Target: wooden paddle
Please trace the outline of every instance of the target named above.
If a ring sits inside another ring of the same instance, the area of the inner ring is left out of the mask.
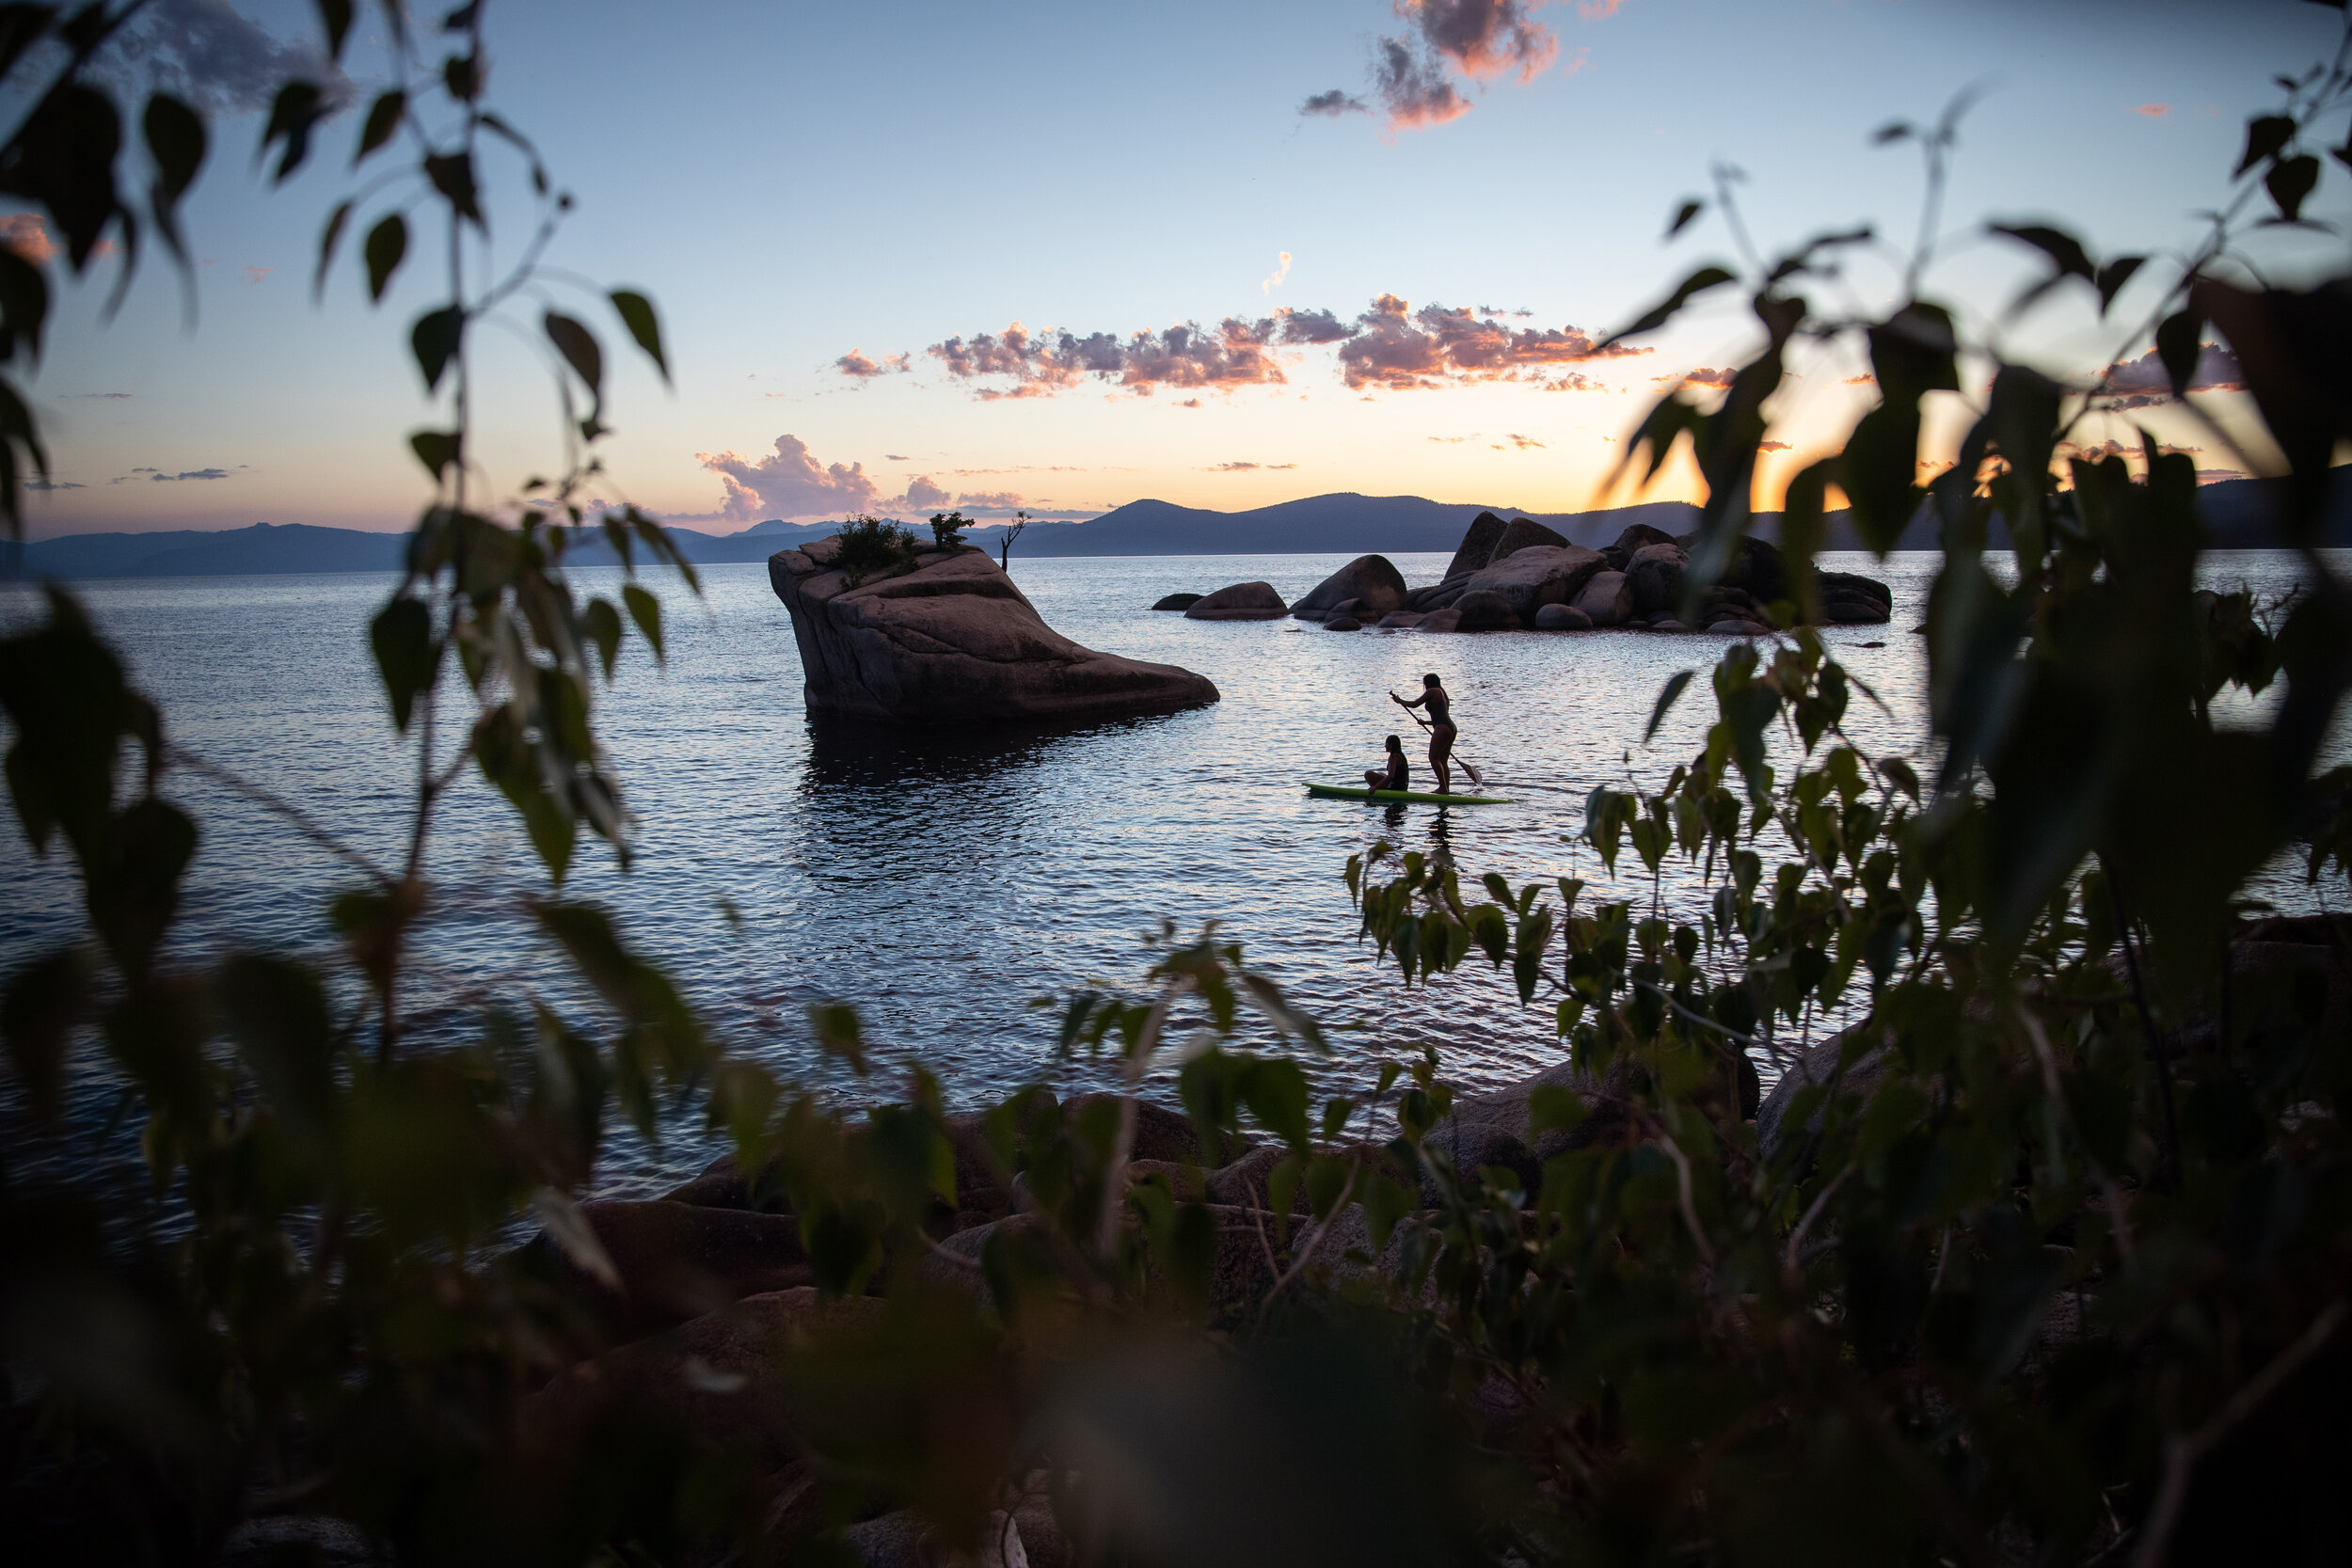
[[[1484,779],[1480,770],[1457,753],[1449,753],[1451,761],[1458,765],[1467,775],[1474,786],[1483,786]],[[1434,733],[1433,728],[1420,714],[1409,707],[1404,708],[1415,722],[1425,731]],[[1400,700],[1399,705],[1404,706]]]

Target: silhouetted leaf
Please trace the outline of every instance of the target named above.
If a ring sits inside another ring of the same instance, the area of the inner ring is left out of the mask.
[[[44,1126],[55,1119],[64,1055],[72,1030],[82,1019],[90,1001],[92,977],[88,958],[80,948],[63,948],[33,960],[12,974],[0,999],[0,1030],[12,1066],[27,1092],[37,1117]]]
[[[324,112],[322,92],[317,85],[296,79],[283,84],[275,99],[257,156],[264,159],[272,147],[283,140],[284,149],[272,182],[282,183],[307,158],[310,135]]]
[[[861,1077],[867,1071],[861,1021],[855,1008],[846,1003],[811,1003],[807,1008],[808,1023],[818,1046],[828,1053],[841,1057]]]
[[[411,450],[438,483],[448,468],[461,460],[461,441],[457,433],[424,430],[413,433],[409,439]]]
[[[1693,671],[1684,670],[1671,676],[1658,695],[1645,730],[1643,740],[1645,745],[1653,739],[1674,705],[1687,689],[1695,674]]]
[[[176,206],[200,168],[208,145],[203,122],[188,105],[172,97],[157,93],[149,99],[142,119],[143,135],[155,173],[150,188],[150,213],[168,246],[184,266],[187,258],[177,219]]]
[[[326,276],[333,255],[353,211],[353,201],[346,199],[335,208],[322,233],[319,248],[319,257],[314,278],[314,301],[323,297]]]
[[[406,733],[415,698],[433,686],[445,645],[433,636],[431,610],[422,601],[405,594],[390,600],[371,623],[371,645],[398,731]]]
[[[429,181],[448,202],[456,214],[485,230],[486,225],[479,209],[475,172],[470,153],[431,154],[422,161]]]
[[[460,350],[466,319],[464,311],[456,306],[449,306],[424,314],[413,325],[411,335],[412,350],[428,392],[435,392],[451,360]]]
[[[326,36],[328,58],[340,62],[341,52],[353,18],[352,0],[315,0],[323,30]]]
[[[600,347],[592,332],[575,318],[549,309],[544,314],[543,325],[546,334],[593,395],[600,399],[602,367]]]
[[[442,70],[443,86],[452,98],[462,103],[470,103],[479,95],[481,75],[478,60],[473,55],[452,55],[444,59]]]
[[[2281,116],[2259,116],[2249,119],[2245,150],[2233,173],[2233,178],[2242,176],[2260,162],[2274,157],[2294,136],[2296,128],[2294,119]]]
[[[2094,281],[2100,296],[2103,314],[2112,307],[2115,297],[2144,264],[2146,258],[2141,256],[2127,256],[2115,259],[2099,268]]]
[[[1664,238],[1671,241],[1676,236],[1704,211],[1706,203],[1699,198],[1686,198],[1679,206],[1671,219],[1665,231]]]
[[[371,301],[380,301],[393,274],[404,259],[407,243],[407,229],[403,214],[392,212],[371,229],[363,247]]]
[[[2060,275],[2095,280],[2096,270],[2080,242],[2061,230],[2042,225],[1989,225],[1989,231],[2015,239],[2042,252]]]
[[[623,629],[618,612],[609,599],[596,595],[584,607],[581,616],[582,632],[596,648],[606,679],[609,684],[613,677]]]
[[[1735,275],[1720,266],[1711,264],[1698,269],[1684,278],[1667,297],[1627,326],[1608,335],[1597,348],[1607,348],[1625,339],[1652,330],[1671,320],[1692,297],[1698,293],[1735,280]]]
[[[633,291],[618,290],[610,294],[611,302],[639,347],[655,363],[666,383],[669,375],[658,320],[651,303],[644,294]]]
[[[2185,309],[2166,318],[2156,328],[2155,339],[2159,358],[2166,370],[2175,397],[2185,396],[2194,378],[2201,349],[2201,341],[2204,325],[2202,317],[2192,309]]]
[[[405,115],[406,100],[404,90],[394,88],[381,93],[372,103],[356,148],[353,163],[355,168],[368,157],[387,144],[396,133]]]
[[[622,597],[630,618],[652,649],[659,662],[665,659],[660,600],[653,593],[633,582],[622,585]]]
[[[224,961],[214,984],[221,1013],[264,1098],[315,1146],[322,1143],[336,1116],[335,1039],[326,994],[317,974],[304,965],[280,958],[241,955]]]
[[[2301,205],[2317,183],[2321,166],[2316,156],[2304,154],[2276,161],[2265,178],[2265,186],[2281,218],[2292,223],[2299,218]]]

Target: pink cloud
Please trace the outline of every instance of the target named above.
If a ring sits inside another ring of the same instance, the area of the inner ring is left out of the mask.
[[[2108,405],[2117,409],[2133,409],[2156,405],[2172,400],[2171,379],[2155,350],[2151,349],[2137,358],[2109,366],[2106,378],[2106,390],[2115,400]],[[2189,390],[2240,391],[2246,388],[2243,372],[2231,350],[2215,344],[2201,344],[2199,358],[2189,383]]]
[[[1391,132],[1429,128],[1467,115],[1473,103],[1451,79],[1454,73],[1480,85],[1515,75],[1524,84],[1556,63],[1560,47],[1556,36],[1528,14],[1543,0],[1393,0],[1394,14],[1406,24],[1403,37],[1382,36],[1374,42],[1367,99],[1337,88],[1310,97],[1299,108],[1302,115],[1333,117],[1372,112],[1375,103]]]
[[[57,246],[49,234],[44,220],[40,214],[24,212],[0,217],[0,244],[36,266],[44,264],[57,253]]]
[[[846,376],[862,380],[895,372],[904,373],[911,371],[911,356],[905,353],[886,356],[878,361],[863,355],[860,350],[854,348],[833,363]]]
[[[772,454],[755,460],[731,451],[697,453],[697,462],[720,476],[724,492],[720,516],[743,520],[851,515],[872,509],[879,490],[860,464],[822,466],[801,439],[787,433],[776,438]]]
[[[2172,106],[2165,103],[2149,103],[2137,105],[2133,112],[2137,115],[2149,119],[2162,118],[2170,112]]]

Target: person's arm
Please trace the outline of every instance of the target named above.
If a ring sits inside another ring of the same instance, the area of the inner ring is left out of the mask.
[[[1400,706],[1409,709],[1420,707],[1427,701],[1427,692],[1410,701],[1395,696],[1391,691],[1391,700],[1397,703]]]

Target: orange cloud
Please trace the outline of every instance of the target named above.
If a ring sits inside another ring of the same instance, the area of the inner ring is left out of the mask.
[[[2165,103],[2148,103],[2137,105],[2133,112],[2139,116],[2152,119],[2162,118],[2170,112],[2172,106]]]

